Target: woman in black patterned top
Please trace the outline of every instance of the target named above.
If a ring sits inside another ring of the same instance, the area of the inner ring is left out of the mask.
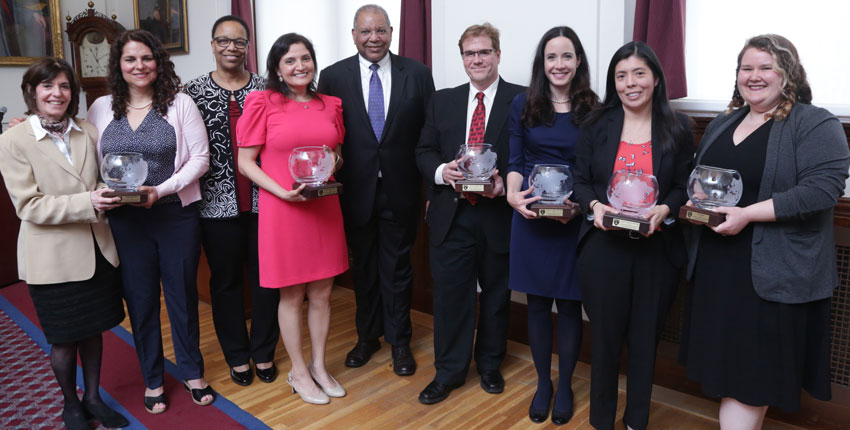
[[[277,310],[278,290],[259,287],[257,244],[257,187],[236,170],[235,131],[247,93],[265,88],[265,79],[246,70],[244,66],[250,37],[247,25],[241,18],[229,15],[217,20],[213,25],[211,46],[216,60],[216,70],[190,81],[183,89],[197,104],[205,123],[209,139],[210,169],[200,180],[202,196],[200,207],[203,246],[210,268],[210,290],[214,326],[233,381],[240,385],[249,385],[254,378],[248,361],[253,358],[258,378],[265,382],[272,382],[278,374],[273,359],[278,339]],[[243,305],[243,274],[247,275],[252,297],[252,321],[250,335],[246,329]]]

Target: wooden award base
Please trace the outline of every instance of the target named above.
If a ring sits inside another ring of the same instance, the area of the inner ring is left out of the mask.
[[[301,195],[306,199],[312,199],[341,194],[343,186],[338,182],[329,182],[319,185],[308,185],[301,191]],[[296,181],[291,188],[295,189],[302,185]]]
[[[466,179],[456,181],[454,187],[457,192],[476,193],[480,194],[489,193],[493,191],[495,184],[494,179],[492,178],[486,180]]]
[[[680,219],[689,221],[696,224],[706,225],[711,227],[715,227],[726,221],[726,215],[725,214],[705,209],[703,209],[691,206],[683,206],[680,207],[679,216]]]
[[[111,192],[107,192],[103,193],[103,197],[120,197],[119,203],[143,203],[147,202],[148,193],[144,191],[115,191]]]
[[[636,217],[620,214],[616,214],[606,213],[603,217],[603,225],[607,228],[635,231],[644,234],[648,233],[650,228],[650,223],[648,220],[641,217]]]
[[[530,206],[530,210],[538,215],[538,216],[543,217],[557,219],[570,219],[572,209],[570,206],[554,204],[535,203]]]

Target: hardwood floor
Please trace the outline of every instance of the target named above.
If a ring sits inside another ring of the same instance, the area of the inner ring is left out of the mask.
[[[278,346],[275,360],[281,374],[273,384],[266,384],[256,380],[250,387],[242,387],[232,383],[213,328],[210,305],[202,302],[200,306],[201,349],[204,356],[207,380],[217,392],[275,429],[465,429],[592,429],[589,423],[589,365],[580,362],[573,376],[573,388],[575,395],[575,414],[567,425],[558,428],[550,422],[535,424],[528,419],[527,410],[536,388],[536,376],[528,346],[509,341],[508,354],[502,368],[506,383],[505,393],[497,395],[486,394],[480,387],[474,364],[465,385],[452,392],[448,400],[429,406],[418,403],[418,394],[434,377],[433,356],[432,317],[414,310],[412,317],[414,338],[411,346],[419,367],[415,375],[410,377],[398,377],[392,372],[389,348],[384,344],[365,367],[353,369],[343,366],[344,358],[356,339],[354,324],[354,295],[351,290],[335,287],[332,296],[332,319],[326,355],[328,368],[349,393],[346,397],[332,400],[330,405],[319,406],[306,404],[296,394],[292,394],[284,380],[291,364],[281,341]],[[718,428],[716,403],[655,386],[649,428],[698,430]],[[166,357],[174,361],[169,324],[163,308],[163,339]],[[764,430],[789,430],[800,428],[769,420],[764,425]],[[622,416],[625,400],[625,379],[621,376],[618,417]],[[309,339],[305,328],[304,355],[309,358]],[[129,331],[129,319],[121,324]],[[557,381],[557,370],[553,369],[553,379]],[[618,430],[625,427],[618,421]]]

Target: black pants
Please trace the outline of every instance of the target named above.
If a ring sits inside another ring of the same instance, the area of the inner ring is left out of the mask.
[[[505,356],[510,298],[508,287],[508,252],[494,252],[493,244],[489,243],[482,227],[480,209],[463,200],[459,204],[451,227],[442,243],[431,245],[430,251],[432,275],[434,280],[434,344],[436,373],[435,380],[444,384],[457,384],[465,381],[473,353],[479,373],[499,369]],[[478,299],[480,310],[477,326],[478,331],[476,339],[476,307],[477,287],[480,283],[482,290]]]
[[[596,429],[614,429],[618,395],[618,374],[620,353],[624,340],[628,348],[627,401],[623,422],[636,430],[644,429],[648,422],[658,336],[663,328],[665,318],[674,297],[680,271],[672,265],[665,254],[661,231],[648,238],[631,239],[621,232],[593,230],[584,239],[578,262],[583,304],[590,319],[592,342],[590,410],[590,422]]]
[[[200,230],[197,203],[182,208],[180,202],[155,205],[149,209],[124,205],[107,213],[119,256],[125,298],[133,332],[134,341],[146,387],[154,389],[163,385],[164,362],[160,318],[160,291],[164,297],[171,328],[172,340],[180,379],[189,380],[202,378],[204,373],[203,359],[199,347],[198,293],[196,281],[200,250]]]
[[[353,277],[355,285],[356,313],[356,326],[359,339],[366,341],[376,341],[383,335],[386,341],[392,345],[409,345],[412,334],[410,318],[411,298],[413,283],[413,271],[410,261],[410,250],[416,236],[416,219],[401,220],[394,216],[390,208],[387,195],[382,189],[382,180],[378,179],[375,202],[372,216],[365,225],[346,225],[347,240],[353,256]]]
[[[256,214],[246,212],[234,219],[201,219],[202,241],[210,270],[210,292],[214,327],[227,363],[231,367],[247,364],[251,358],[256,363],[272,362],[279,335],[277,312],[280,290],[260,287],[259,282],[257,234],[258,218]],[[250,286],[252,308],[252,318],[250,338],[245,326],[245,316],[243,304],[243,287],[246,277]]]

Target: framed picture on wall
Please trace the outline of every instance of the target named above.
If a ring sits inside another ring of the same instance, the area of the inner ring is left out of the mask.
[[[0,65],[26,66],[41,57],[48,56],[63,57],[63,45],[59,6],[59,0],[0,0]]]
[[[189,53],[186,0],[133,0],[135,27],[149,31],[161,41],[165,49],[171,53]]]

